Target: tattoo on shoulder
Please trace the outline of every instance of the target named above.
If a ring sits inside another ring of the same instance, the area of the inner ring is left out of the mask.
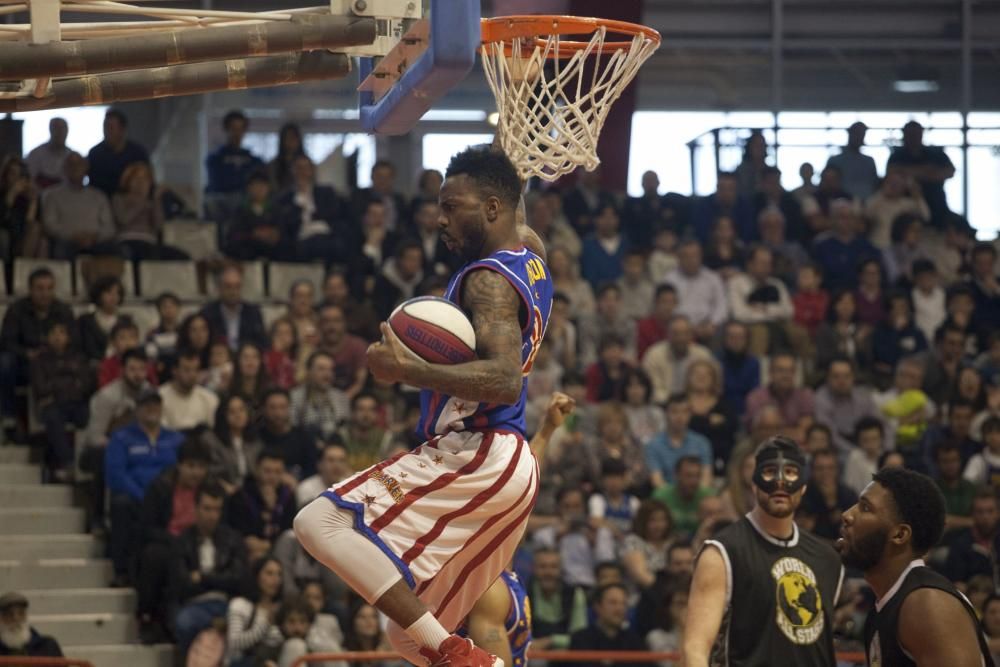
[[[521,304],[520,298],[516,291],[503,276],[493,270],[483,269],[472,272],[465,277],[462,292],[462,305],[469,314],[477,337],[477,347],[495,352],[509,348],[519,350],[521,341],[519,312]]]

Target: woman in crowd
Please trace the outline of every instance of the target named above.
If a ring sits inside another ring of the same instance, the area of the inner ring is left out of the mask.
[[[968,401],[973,407],[976,414],[987,408],[987,390],[981,373],[974,366],[963,365],[958,371],[955,378],[954,386],[950,394],[953,400]]]
[[[286,315],[287,319],[295,326],[297,339],[301,340],[309,327],[315,327],[318,321],[318,317],[316,309],[316,299],[315,288],[312,282],[307,280],[297,280],[290,286],[288,307]]]
[[[659,652],[675,652],[681,650],[683,640],[690,583],[690,579],[687,575],[675,579],[665,580],[661,594],[661,603],[656,616],[657,626],[646,634],[647,645],[650,651]],[[661,667],[670,667],[674,665],[673,661],[660,662]]]
[[[726,484],[720,496],[726,518],[736,521],[752,509],[755,503],[752,487],[752,479],[755,466],[755,449],[757,444],[748,439],[744,441],[732,451],[726,471]]]
[[[856,304],[854,292],[842,291],[831,296],[826,321],[817,331],[816,338],[817,357],[816,368],[824,370],[835,356],[844,356],[854,361],[857,367],[863,368],[870,357],[871,335],[871,327],[858,322]]]
[[[362,602],[355,605],[349,614],[344,643],[344,648],[349,651],[373,651],[392,650],[384,633],[381,626],[378,611],[372,606]],[[367,661],[363,662],[351,662],[349,667],[387,667],[398,663],[394,661],[380,661],[374,662]]]
[[[873,259],[864,260],[859,266],[857,274],[858,286],[855,292],[855,302],[858,322],[870,328],[876,327],[885,317],[885,296],[883,286],[883,275],[880,261]]]
[[[80,349],[92,362],[98,362],[107,357],[110,332],[121,316],[120,307],[124,298],[124,288],[120,280],[114,276],[102,276],[95,281],[89,291],[94,310],[83,315],[78,320],[78,328]]]
[[[200,383],[218,395],[225,395],[230,389],[234,368],[234,354],[225,340],[216,340],[210,344],[208,368],[203,371],[204,378]]]
[[[625,412],[628,423],[629,432],[633,439],[644,446],[657,434],[663,431],[666,427],[663,409],[651,404],[652,386],[648,376],[642,369],[629,369],[624,382],[625,403],[623,407]]]
[[[209,323],[203,315],[197,313],[187,317],[183,322],[180,328],[177,343],[178,350],[191,350],[197,352],[201,360],[201,369],[206,370],[209,366],[211,335]]]
[[[649,495],[649,473],[642,449],[629,433],[627,416],[621,404],[614,402],[604,402],[597,407],[597,446],[598,465],[609,459],[619,460],[625,465],[629,490],[636,495]]]
[[[742,244],[738,237],[734,221],[730,216],[720,216],[715,221],[710,238],[705,248],[704,257],[704,266],[717,271],[723,280],[727,280],[741,270],[744,262],[744,253]]]
[[[245,342],[238,347],[233,374],[229,387],[229,393],[242,396],[253,407],[258,406],[265,391],[272,386],[271,379],[263,362],[263,356],[260,348],[255,343]]]
[[[240,486],[245,478],[253,471],[257,456],[263,447],[254,430],[254,421],[251,407],[242,396],[233,394],[227,397],[220,403],[215,420],[215,442],[213,442],[212,461],[209,467],[209,473],[221,483],[228,495],[232,495]]]
[[[287,123],[280,128],[278,142],[278,154],[269,165],[269,169],[274,190],[279,193],[292,186],[291,166],[297,156],[304,155],[302,135],[299,126],[294,123]]]
[[[595,313],[596,304],[592,288],[589,283],[580,277],[577,264],[566,250],[560,247],[554,247],[548,250],[548,266],[555,291],[561,292],[569,299],[572,314],[577,318]]]
[[[119,190],[113,195],[111,203],[116,230],[116,240],[123,248],[130,259],[150,259],[159,258],[158,247],[158,236],[163,226],[164,220],[161,202],[162,193],[155,185],[151,169],[147,162],[134,162],[127,166],[120,177]]]
[[[265,354],[265,367],[275,386],[289,390],[296,384],[296,370],[298,349],[296,329],[291,320],[286,317],[275,320],[272,324],[270,330],[271,346]]]
[[[0,260],[8,262],[14,257],[44,257],[44,239],[39,218],[39,193],[31,180],[27,165],[18,156],[10,155],[0,168]]]
[[[667,551],[673,539],[673,521],[669,508],[660,501],[649,499],[642,502],[633,522],[633,531],[625,539],[621,549],[620,557],[628,578],[640,588],[645,589],[654,584],[657,573],[665,569],[667,561]]]
[[[282,600],[282,565],[275,558],[265,557],[256,562],[251,569],[251,579],[244,595],[230,600],[227,612],[227,650],[226,667],[255,667],[255,656],[257,649],[278,646],[283,642],[282,632],[275,622],[275,617]]]
[[[734,441],[738,426],[737,419],[722,397],[722,383],[720,369],[714,361],[701,359],[693,362],[688,368],[685,391],[688,395],[691,412],[690,429],[705,436],[712,444],[716,472],[721,474],[725,469],[734,445]]]
[[[763,169],[767,166],[766,161],[768,148],[765,138],[760,130],[754,129],[746,140],[742,160],[735,171],[738,183],[738,190],[740,195],[747,198],[753,197],[761,180]]]
[[[918,217],[911,214],[901,214],[893,220],[891,231],[891,246],[884,252],[883,257],[890,282],[894,283],[898,282],[912,284],[913,278],[912,267],[914,262],[923,259],[929,261],[932,257],[931,252],[923,240],[924,221]]]

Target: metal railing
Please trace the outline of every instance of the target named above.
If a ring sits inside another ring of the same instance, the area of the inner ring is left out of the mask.
[[[528,659],[555,662],[604,662],[613,664],[622,663],[649,663],[673,661],[679,664],[681,657],[679,652],[621,651],[531,650]],[[301,667],[313,663],[330,661],[363,662],[372,662],[382,660],[402,660],[402,656],[390,651],[365,651],[359,652],[318,653],[301,656],[292,663],[292,667]],[[865,661],[865,654],[858,652],[837,652],[837,661],[863,665]]]

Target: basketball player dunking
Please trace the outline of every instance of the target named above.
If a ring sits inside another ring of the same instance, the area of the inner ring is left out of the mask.
[[[875,474],[855,505],[843,514],[840,540],[836,543],[845,565],[862,570],[878,599],[865,624],[865,647],[868,664],[872,667],[992,667],[994,663],[973,606],[950,581],[925,565],[921,557],[940,541],[945,522],[945,501],[935,482],[925,475],[902,468],[885,468]]]
[[[468,313],[477,337],[477,360],[457,365],[430,364],[410,352],[383,322],[383,341],[368,348],[368,364],[375,378],[422,387],[420,429],[428,441],[413,451],[379,463],[330,489],[296,516],[295,533],[305,548],[390,619],[388,634],[393,646],[412,663],[478,667],[503,663],[453,632],[508,563],[524,531],[538,488],[538,469],[524,436],[525,381],[544,333],[551,307],[552,283],[542,257],[523,245],[516,218],[522,184],[514,166],[503,153],[488,147],[472,147],[453,157],[440,192],[442,240],[467,262],[451,279],[445,295]]]
[[[684,667],[706,667],[710,664],[728,667],[776,667],[780,665],[807,665],[817,667],[834,667],[833,614],[843,577],[843,569],[834,550],[816,537],[798,530],[793,517],[804,493],[806,460],[797,444],[788,438],[777,436],[765,440],[757,449],[752,483],[756,506],[740,520],[706,542],[697,559],[689,600],[683,648]]]

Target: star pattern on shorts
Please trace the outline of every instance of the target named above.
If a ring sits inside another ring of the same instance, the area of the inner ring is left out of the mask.
[[[456,401],[454,405],[455,410],[458,412],[464,412],[466,407],[466,404],[462,401]]]
[[[363,501],[364,502],[366,506],[370,508],[376,501],[376,497],[369,495],[365,495]]]
[[[443,461],[443,456],[439,455],[437,455],[433,457],[433,462],[436,464],[441,464]]]
[[[403,472],[401,472],[397,475],[402,479],[406,479],[408,476],[408,472],[407,474],[404,470]]]

